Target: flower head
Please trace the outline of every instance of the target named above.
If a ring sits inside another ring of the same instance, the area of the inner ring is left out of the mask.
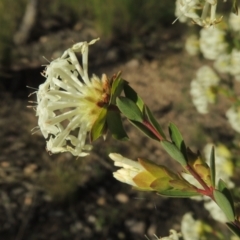
[[[240,30],[240,17],[239,13],[238,15],[234,13],[230,13],[229,19],[229,23],[230,27],[234,30],[233,31],[239,32]],[[238,8],[238,12],[240,12],[240,8]]]
[[[237,106],[232,106],[226,113],[226,115],[230,124],[233,129],[239,133],[240,133],[240,108]]]
[[[192,21],[194,23],[204,27],[209,27],[218,23],[221,22],[222,18],[223,17],[221,17],[217,19],[216,16],[217,1],[215,0],[177,0],[176,3],[175,15],[176,15],[178,20],[182,22],[186,22],[189,17]],[[201,10],[201,15],[200,17],[199,10]]]
[[[181,231],[183,236],[185,240],[199,240],[203,229],[202,230],[203,225],[202,222],[194,220],[191,213],[186,213],[183,217],[181,224]]]
[[[179,175],[177,175],[165,167],[160,165],[157,165],[147,160],[139,159],[138,158],[138,162],[126,158],[119,154],[112,153],[108,156],[114,161],[114,165],[122,168],[117,171],[113,173],[114,177],[118,180],[133,186],[134,187],[139,190],[152,191],[156,191],[163,195],[170,196],[186,196],[198,195],[198,194],[194,186],[193,186]]]
[[[197,36],[196,35],[192,35],[188,37],[186,41],[185,47],[186,51],[190,54],[189,55],[193,56],[198,54],[199,52],[199,41]]]
[[[240,67],[239,69],[240,63],[240,51],[236,49],[233,49],[231,53],[230,64],[229,72],[235,77],[237,81],[240,81]]]
[[[217,27],[213,27],[215,28],[204,28],[200,30],[200,47],[201,51],[206,59],[214,60],[218,58],[221,54],[226,53],[228,45],[225,39],[226,32],[223,30]]]
[[[37,92],[37,103],[36,114],[38,117],[38,125],[43,135],[47,140],[47,150],[52,153],[64,152],[69,151],[75,156],[85,156],[91,148],[91,145],[86,143],[87,135],[96,120],[101,113],[103,105],[108,102],[109,90],[108,80],[105,74],[101,79],[94,75],[90,79],[88,75],[88,50],[89,46],[95,43],[98,39],[95,39],[88,43],[86,42],[81,42],[74,45],[70,49],[66,50],[60,58],[54,60],[48,65],[42,75],[47,79],[44,83],[39,86],[39,90]],[[80,52],[82,55],[82,66],[80,65],[76,56],[75,52]]]
[[[205,114],[208,113],[208,105],[209,103],[213,103],[215,102],[218,83],[220,81],[218,77],[215,73],[211,68],[207,66],[203,66],[197,71],[196,78],[191,82],[191,86],[190,93],[192,97],[193,102],[199,113]]]

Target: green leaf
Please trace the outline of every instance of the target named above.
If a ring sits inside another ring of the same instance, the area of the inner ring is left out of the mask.
[[[127,84],[125,84],[124,87],[124,92],[126,97],[130,99],[137,105],[141,112],[143,111],[144,103],[143,101],[135,91]]]
[[[136,104],[131,100],[125,97],[118,97],[116,102],[119,109],[123,114],[124,115],[130,120],[136,121],[138,122],[142,122],[143,120],[142,114],[140,110]]]
[[[233,0],[232,8],[232,12],[236,14],[237,16],[238,14],[238,5],[237,0]]]
[[[169,132],[171,139],[175,145],[176,145],[179,150],[181,151],[182,147],[183,144],[185,146],[183,138],[179,130],[175,124],[171,123],[169,125]]]
[[[91,141],[94,141],[100,137],[103,133],[106,127],[106,122],[107,108],[102,108],[102,109],[101,113],[100,113],[98,118],[93,125],[93,126],[91,130]]]
[[[225,196],[228,200],[231,205],[232,209],[234,209],[234,203],[231,192],[230,191],[227,187],[227,184],[221,179],[219,179],[218,184],[218,189],[221,193],[225,195]]]
[[[109,130],[110,130],[113,137],[118,140],[127,140],[129,139],[126,133],[122,124],[121,116],[119,112],[109,111],[107,113],[107,125]]]
[[[215,188],[215,184],[216,182],[215,177],[216,177],[215,162],[215,152],[214,147],[212,147],[210,157],[210,173],[212,186]]]
[[[221,179],[219,179],[218,184],[218,190],[221,192],[225,190],[223,189],[227,189],[227,184]]]
[[[144,106],[144,113],[146,116],[148,120],[154,127],[158,132],[164,139],[166,138],[164,133],[161,127],[157,121],[154,117],[152,113],[149,108],[145,105]]]
[[[186,166],[187,164],[187,162],[184,156],[180,150],[172,143],[167,141],[161,141],[161,144],[162,146],[172,158],[179,162],[182,166]]]
[[[169,189],[171,190],[167,190],[159,192],[158,193],[159,195],[164,196],[170,197],[183,198],[188,198],[194,196],[199,196],[200,194],[196,192],[179,190],[173,189]]]
[[[138,129],[142,132],[148,137],[155,140],[159,141],[159,139],[148,129],[145,125],[141,123],[136,121],[132,121],[130,120],[131,123]]]
[[[233,233],[237,236],[240,237],[240,229],[235,225],[231,223],[226,223],[226,224],[228,227],[232,232]]]
[[[121,91],[122,93],[123,86],[126,82],[120,77],[120,73],[119,73],[116,78],[115,78],[111,87],[111,95],[110,104],[114,104],[116,103],[116,99],[119,95],[120,97]]]
[[[171,139],[176,146],[182,153],[185,157],[186,160],[187,158],[187,151],[186,146],[184,142],[183,138],[179,130],[175,124],[171,123],[170,122],[169,128],[169,132]]]
[[[217,190],[214,190],[213,193],[214,198],[216,202],[221,209],[224,213],[228,219],[229,221],[234,222],[235,218],[234,209],[233,209],[231,204],[227,197],[221,192]]]

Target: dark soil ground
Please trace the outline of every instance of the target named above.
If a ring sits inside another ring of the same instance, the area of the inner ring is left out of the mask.
[[[35,94],[28,98],[29,93],[35,90],[26,89],[26,85],[36,87],[44,81],[40,74],[46,61],[42,56],[48,59],[56,58],[64,50],[71,46],[73,42],[92,39],[98,36],[96,31],[88,27],[76,27],[72,29],[66,29],[41,37],[37,40],[16,48],[14,60],[10,67],[6,68],[1,82],[0,127],[0,240],[83,240],[87,239],[110,240],[125,239],[134,240],[145,239],[144,234],[153,239],[153,235],[166,236],[171,228],[179,231],[182,215],[187,212],[194,212],[198,218],[208,219],[208,214],[204,209],[201,203],[196,203],[188,199],[169,199],[158,196],[154,193],[138,192],[125,185],[118,182],[111,176],[115,168],[107,156],[109,152],[118,152],[132,159],[139,157],[149,159],[161,164],[165,164],[175,169],[181,170],[163,151],[157,142],[150,141],[125,121],[125,125],[131,141],[122,143],[109,138],[105,141],[98,140],[91,155],[85,158],[77,159],[67,153],[59,154],[50,156],[45,150],[45,141],[39,131],[32,135],[31,129],[38,125],[34,110],[26,108],[29,100],[35,100]],[[150,108],[166,131],[169,122],[173,121],[179,127],[182,132],[187,144],[195,150],[200,149],[208,142],[219,139],[223,142],[228,142],[232,140],[234,134],[227,122],[222,108],[228,104],[220,99],[220,104],[214,106],[211,114],[204,116],[199,115],[191,102],[189,91],[189,84],[194,75],[197,68],[202,64],[199,59],[190,57],[183,51],[184,35],[174,25],[172,29],[162,28],[148,36],[144,36],[137,47],[130,44],[125,39],[110,41],[102,40],[90,48],[90,63],[89,72],[99,75],[105,73],[110,76],[122,70],[122,75],[139,94]]]

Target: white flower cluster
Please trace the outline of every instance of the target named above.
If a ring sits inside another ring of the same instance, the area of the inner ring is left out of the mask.
[[[197,55],[200,51],[199,46],[199,41],[197,35],[190,35],[187,39],[185,44],[185,48],[189,55],[193,56]]]
[[[200,36],[194,35],[190,35],[187,39],[185,44],[185,48],[189,55],[196,55],[200,52],[203,54],[204,58],[211,60],[215,60],[214,65],[215,69],[221,73],[226,73],[232,75],[238,81],[240,81],[240,50],[234,47],[230,50],[230,44],[228,44],[226,39],[227,33],[226,29],[226,24],[223,23],[213,27],[207,28],[202,28],[200,31]],[[231,13],[229,17],[229,29],[231,29],[235,35],[240,31],[240,16],[235,14]],[[240,7],[239,10],[240,13]]]
[[[88,74],[88,49],[89,45],[93,44],[99,39],[95,39],[89,43],[85,42],[81,42],[74,45],[69,49],[59,58],[52,61],[46,68],[43,74],[46,78],[45,82],[39,86],[39,90],[37,92],[37,103],[36,114],[38,117],[38,125],[43,135],[47,140],[47,150],[52,153],[55,153],[69,151],[75,156],[86,156],[92,145],[86,144],[87,133],[92,127],[94,122],[102,109],[96,104],[101,100],[103,92],[103,83],[97,76],[93,76],[90,80]],[[82,67],[79,63],[75,54],[76,52],[80,52],[82,55]]]
[[[240,107],[238,106],[232,106],[226,113],[226,115],[230,124],[233,129],[239,133],[240,133]]]
[[[238,32],[240,31],[240,14],[237,15],[233,13],[230,13],[229,20],[229,24],[232,30]],[[240,8],[238,8],[238,13],[240,13]]]
[[[208,27],[220,22],[222,18],[216,19],[217,0],[176,0],[176,3],[175,14],[178,20],[182,22],[186,22],[188,18],[192,20],[195,24],[197,24],[201,26]],[[201,17],[199,14],[199,10],[202,10]]]
[[[187,213],[183,216],[181,224],[181,231],[184,238],[184,240],[199,240],[201,239],[202,225],[203,225],[201,221],[195,220],[193,218],[191,213]]]
[[[220,80],[213,70],[209,67],[207,66],[203,66],[197,71],[196,78],[192,80],[191,84],[190,93],[192,97],[193,102],[199,113],[204,114],[208,113],[208,104],[210,103],[214,103],[216,99],[216,89]]]
[[[236,49],[233,49],[231,53],[229,54],[226,53],[219,56],[217,60],[214,62],[214,66],[216,69],[217,70],[222,73],[226,73],[230,74],[235,77],[236,81],[240,81],[240,51]]]
[[[206,59],[214,60],[218,58],[221,54],[226,53],[226,52],[228,45],[225,41],[225,37],[226,33],[224,30],[222,30],[216,26],[215,27],[209,28],[202,28],[200,31],[200,37],[199,41],[200,49],[203,55]]]
[[[199,8],[199,1],[197,0],[177,0],[176,3],[175,14],[179,21],[182,22],[186,22],[188,18],[190,18],[194,19],[198,18],[198,16],[195,11],[195,10]]]

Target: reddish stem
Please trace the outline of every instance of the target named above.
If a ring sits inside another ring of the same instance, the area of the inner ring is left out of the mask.
[[[190,165],[188,165],[185,167],[194,178],[201,184],[204,189],[205,190],[200,189],[196,190],[200,193],[204,195],[208,196],[213,199],[213,189],[212,187],[208,187],[207,185],[202,179],[199,175],[199,174],[194,171]]]
[[[149,121],[145,120],[144,119],[143,123],[157,138],[161,141],[165,140],[164,139],[164,138],[152,125]]]

